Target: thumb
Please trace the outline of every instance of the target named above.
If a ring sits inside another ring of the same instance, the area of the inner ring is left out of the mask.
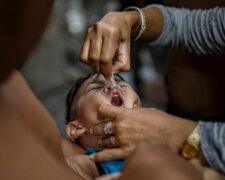
[[[126,72],[130,70],[130,41],[126,41],[121,43],[120,44],[117,50],[116,55],[117,60],[115,61],[114,66],[113,72],[116,73],[120,71],[121,72]]]
[[[117,115],[125,109],[123,108],[107,104],[102,104],[99,108],[98,113],[99,111],[99,114],[105,117],[109,118],[116,119]]]
[[[91,154],[89,155],[89,159],[95,161],[108,161],[114,159],[125,159],[126,157],[125,151],[121,148],[112,148],[110,149],[104,149],[104,150],[99,152],[95,154]]]

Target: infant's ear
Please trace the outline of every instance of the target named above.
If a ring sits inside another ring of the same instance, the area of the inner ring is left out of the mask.
[[[77,121],[72,121],[67,124],[66,131],[68,136],[73,139],[76,139],[80,137],[85,134],[86,130],[87,132],[86,128],[85,128],[76,120]]]

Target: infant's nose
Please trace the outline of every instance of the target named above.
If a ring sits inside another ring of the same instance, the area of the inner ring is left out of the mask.
[[[104,91],[104,92],[108,92],[112,90],[112,86],[109,84],[105,86]]]

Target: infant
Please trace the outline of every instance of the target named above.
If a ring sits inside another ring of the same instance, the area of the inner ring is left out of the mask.
[[[69,93],[66,100],[67,112],[67,125],[66,130],[67,134],[70,138],[74,140],[83,148],[89,153],[95,153],[95,151],[101,151],[103,148],[97,144],[98,139],[105,136],[100,136],[98,137],[87,133],[87,130],[94,125],[95,125],[104,121],[112,121],[103,117],[98,114],[98,110],[101,104],[105,103],[121,107],[132,108],[141,107],[141,103],[139,97],[128,83],[122,79],[119,75],[115,75],[115,81],[117,85],[113,86],[112,82],[106,81],[103,75],[94,74],[84,78],[80,78],[72,88]],[[114,161],[99,162],[94,164],[98,169],[91,167],[99,172],[91,173],[95,175],[93,176],[112,173],[119,171],[123,164],[123,160],[112,160]],[[78,163],[82,163],[80,157],[85,158],[84,156],[80,156],[78,161]],[[89,167],[91,163],[93,167],[93,162],[89,162]],[[81,168],[75,167],[76,171]],[[83,172],[78,172],[81,174],[86,174]],[[89,177],[84,177],[87,179]]]

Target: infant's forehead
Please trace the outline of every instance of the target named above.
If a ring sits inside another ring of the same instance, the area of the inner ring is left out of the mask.
[[[89,78],[82,84],[87,85],[93,82],[95,82],[102,81],[100,82],[105,81],[107,81],[102,74],[95,74],[93,75]],[[124,81],[119,75],[115,74],[115,79],[117,80]]]
[[[100,80],[105,81],[105,79],[103,75],[99,74],[95,74],[89,77],[89,78],[84,81],[81,87],[83,86],[87,86],[88,85],[94,81],[96,81]]]
[[[93,83],[97,83],[101,81],[101,82],[106,81],[103,75],[101,74],[94,74],[92,75],[84,81],[80,87],[79,88],[76,94],[75,95],[75,100],[76,98],[75,102],[78,98],[79,99],[80,96],[84,94],[82,93],[85,93],[85,91],[89,86],[89,85]]]

